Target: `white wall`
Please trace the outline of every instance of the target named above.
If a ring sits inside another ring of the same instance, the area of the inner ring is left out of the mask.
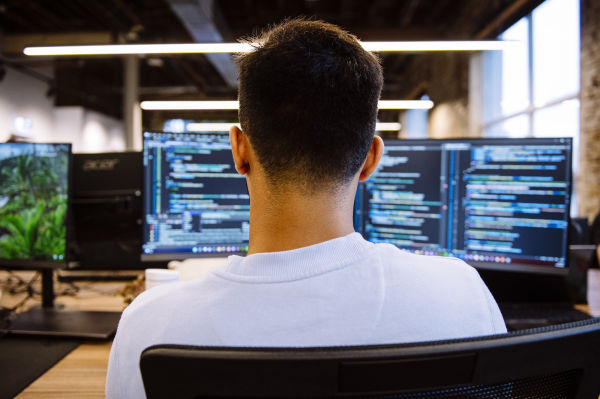
[[[52,110],[53,116],[53,126],[54,132],[53,136],[56,141],[61,142],[72,142],[75,152],[79,144],[81,133],[81,128],[83,124],[84,111],[82,107],[70,106],[65,107],[56,107]]]
[[[73,152],[102,152],[125,151],[126,147],[123,124],[120,120],[78,106],[60,107],[54,107],[52,99],[46,96],[47,84],[13,69],[7,69],[6,77],[0,84],[0,142],[6,141],[12,133],[28,137],[31,141],[44,142],[64,142],[73,143]],[[31,128],[26,131],[19,131],[14,122],[16,117],[23,117],[31,121]],[[48,77],[52,76],[52,69],[36,70]]]
[[[55,136],[58,141],[73,143],[73,152],[82,153],[114,152],[125,151],[126,147],[122,122],[94,111],[88,110],[81,107],[72,106],[70,107],[55,107],[53,111],[54,119]]]
[[[81,145],[81,150],[74,150],[77,152],[110,152],[125,151],[126,146],[123,123],[120,121],[94,111],[86,110],[84,115]]]
[[[7,68],[5,77],[0,83],[0,142],[5,141],[14,133],[26,134],[37,141],[53,141],[53,101],[46,96],[47,84],[11,68]],[[17,132],[14,125],[16,117],[23,117],[31,120],[31,129],[26,132]],[[36,69],[37,72],[49,77],[53,76],[52,71],[49,67],[42,69]]]

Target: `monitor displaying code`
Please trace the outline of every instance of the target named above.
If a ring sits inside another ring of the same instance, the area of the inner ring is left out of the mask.
[[[358,229],[368,241],[390,243],[414,253],[459,257],[476,266],[508,269],[539,270],[539,266],[564,269],[566,263],[571,184],[571,138],[533,139],[410,140],[389,140],[385,142],[385,151],[377,171],[358,189],[357,212]]]
[[[180,259],[205,255],[222,255],[247,252],[249,232],[249,199],[245,177],[237,173],[234,166],[228,134],[210,133],[206,134],[145,132],[143,160],[144,166],[144,192],[143,249],[142,260]]]

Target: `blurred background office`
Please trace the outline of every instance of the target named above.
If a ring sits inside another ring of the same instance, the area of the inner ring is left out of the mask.
[[[247,252],[249,200],[243,178],[234,173],[226,130],[237,121],[237,74],[232,52],[186,53],[170,49],[82,54],[32,55],[32,47],[46,51],[52,46],[215,44],[236,42],[286,18],[303,16],[335,23],[365,42],[402,42],[413,50],[378,52],[384,69],[384,86],[379,107],[377,133],[386,140],[386,160],[376,176],[359,188],[355,210],[355,228],[369,240],[386,240],[412,252],[460,257],[475,266],[501,306],[510,329],[530,328],[522,319],[553,325],[600,314],[600,270],[594,254],[600,235],[600,61],[600,2],[595,0],[57,0],[0,0],[0,142],[64,143],[54,147],[2,144],[5,155],[0,154],[0,212],[0,223],[18,207],[6,188],[18,180],[16,157],[33,152],[35,162],[21,164],[19,187],[24,211],[30,218],[36,194],[27,171],[47,176],[47,165],[59,165],[55,185],[46,178],[36,179],[49,191],[70,186],[61,193],[60,244],[53,253],[17,256],[0,246],[0,269],[40,270],[34,273],[1,270],[0,337],[10,314],[19,313],[20,322],[13,322],[10,333],[17,335],[30,320],[23,311],[41,300],[43,311],[63,310],[54,305],[54,294],[68,310],[106,310],[102,331],[90,331],[90,321],[61,327],[63,336],[111,339],[122,308],[143,289],[139,279],[147,268],[170,267],[199,272],[224,262],[226,254]],[[3,390],[16,394],[80,343],[75,340],[54,355],[9,335],[0,341],[12,356],[0,356],[0,370],[17,370],[21,382],[2,382]],[[101,347],[96,374],[78,365],[82,378],[73,378],[69,366],[61,392],[74,391],[77,398],[89,386],[85,376],[93,374],[98,397],[102,397],[109,345],[83,346],[72,354],[90,360],[90,353]],[[519,305],[541,303],[566,305],[535,319]],[[46,359],[38,374],[30,374],[29,355]],[[17,235],[0,225],[0,244]],[[18,381],[4,372],[5,381]],[[173,261],[198,256],[201,260]],[[454,157],[464,157],[455,168]],[[413,144],[394,139],[414,139]]]
[[[179,112],[175,111],[141,111],[138,104],[144,100],[234,100],[236,96],[236,73],[231,54],[189,54],[37,58],[22,55],[25,46],[154,43],[233,42],[283,18],[301,15],[318,18],[341,25],[364,41],[479,40],[496,39],[516,41],[520,44],[501,52],[381,53],[386,79],[381,99],[430,99],[434,105],[430,110],[392,110],[380,112],[380,122],[400,122],[399,130],[381,134],[408,138],[572,136],[576,153],[573,159],[575,186],[572,216],[594,217],[600,208],[600,117],[597,111],[600,99],[600,32],[600,6],[593,0],[545,0],[444,1],[410,0],[403,1],[307,0],[279,1],[186,0],[32,1],[3,0],[0,4],[2,60],[0,64],[0,142],[12,138],[35,141],[71,142],[75,153],[141,150],[141,130],[164,130],[166,121],[236,121],[236,111]]]

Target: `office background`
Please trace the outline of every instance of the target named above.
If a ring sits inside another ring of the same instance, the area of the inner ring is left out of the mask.
[[[380,110],[380,122],[401,122],[400,132],[385,132],[386,137],[395,136],[410,138],[569,136],[574,138],[575,199],[572,214],[592,218],[600,208],[598,147],[600,119],[598,115],[599,82],[599,4],[590,0],[535,0],[478,2],[376,1],[366,3],[351,1],[172,1],[162,0],[90,2],[79,1],[23,2],[9,0],[2,4],[2,79],[0,86],[0,142],[14,135],[38,141],[71,142],[75,153],[141,150],[141,129],[163,130],[165,120],[236,121],[236,111],[141,111],[134,105],[146,100],[233,100],[236,96],[236,73],[230,54],[148,55],[137,57],[58,57],[53,59],[26,57],[21,53],[25,46],[125,43],[233,42],[283,18],[300,15],[313,16],[341,25],[365,41],[422,40],[517,40],[521,45],[504,52],[381,53],[386,78],[382,99],[431,99],[435,106],[429,110]]]
[[[538,138],[569,137],[574,140],[573,173],[574,186],[571,216],[592,219],[600,210],[600,18],[600,3],[594,0],[471,0],[449,1],[409,0],[396,1],[316,0],[270,1],[250,0],[76,0],[36,1],[7,0],[0,2],[0,142],[11,140],[71,143],[74,154],[141,151],[143,131],[185,131],[191,122],[236,122],[236,110],[177,111],[141,109],[140,102],[156,100],[236,100],[236,71],[230,54],[183,54],[165,55],[66,57],[29,57],[22,54],[25,46],[161,43],[233,42],[283,18],[304,15],[339,24],[365,41],[480,40],[513,40],[517,45],[501,52],[442,52],[380,53],[385,75],[382,100],[432,100],[432,109],[380,110],[379,121],[397,123],[395,130],[379,132],[385,138]],[[80,365],[91,360],[97,377],[92,382],[101,393],[108,345],[85,344],[68,356],[61,372],[66,386],[76,380],[73,396],[77,397],[85,387],[87,370]],[[60,300],[69,307],[120,311],[124,306],[122,298],[114,296],[116,283],[99,288],[87,283],[78,285],[86,295]],[[58,293],[68,292],[70,287],[64,282],[56,287]],[[55,380],[50,379],[41,390],[51,390]],[[74,368],[81,378],[71,378]]]

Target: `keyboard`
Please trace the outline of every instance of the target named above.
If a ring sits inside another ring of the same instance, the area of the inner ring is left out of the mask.
[[[528,303],[512,303],[508,304],[500,304],[500,309],[504,318],[508,331],[512,331],[540,327],[573,322],[584,320],[591,318],[588,314],[576,309],[570,304],[529,303]]]

